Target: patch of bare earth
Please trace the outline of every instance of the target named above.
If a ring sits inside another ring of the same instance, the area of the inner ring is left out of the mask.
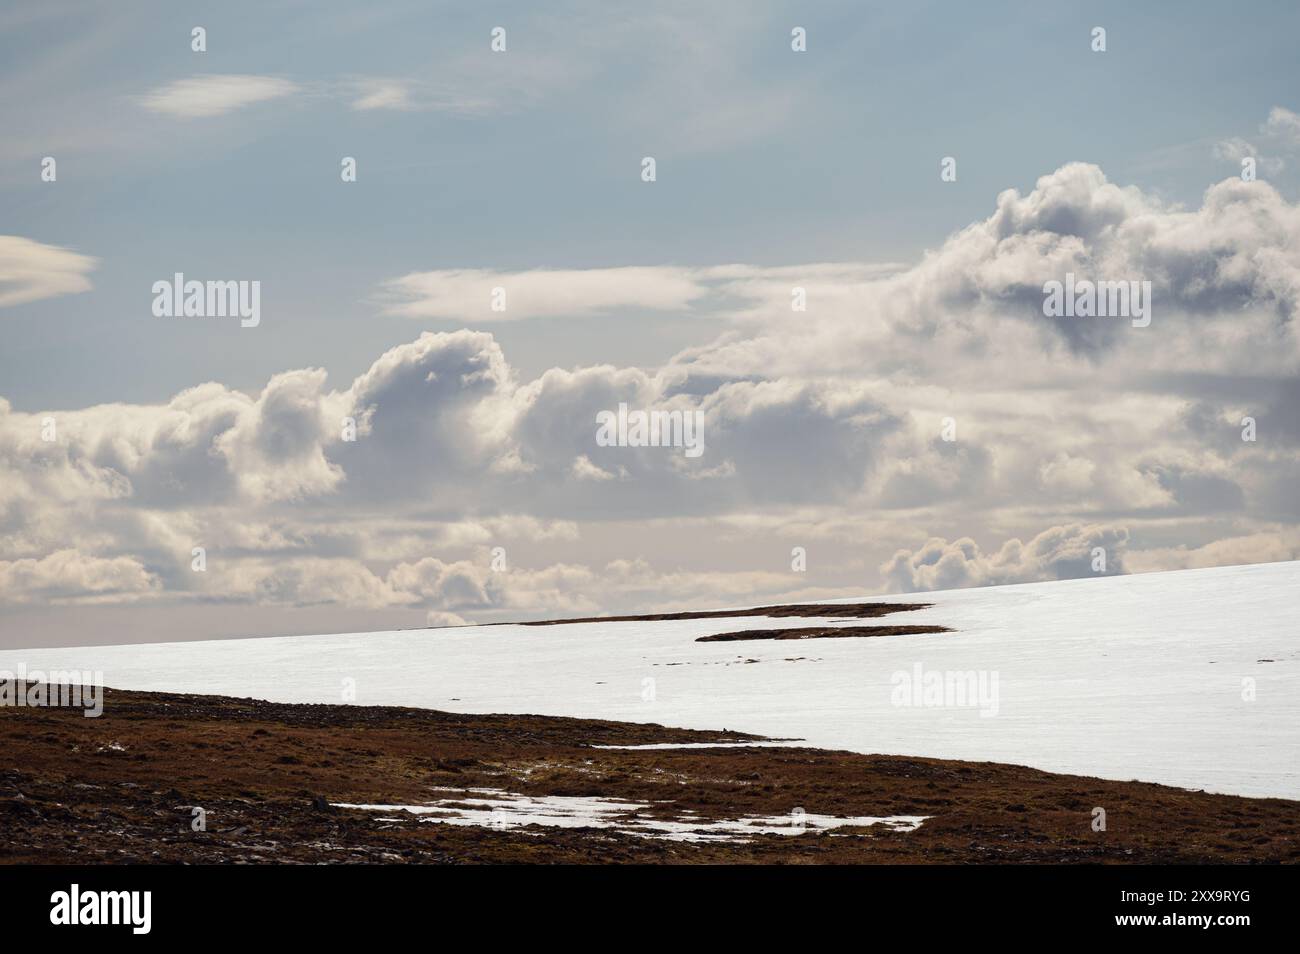
[[[249,700],[107,690],[103,717],[91,720],[72,710],[0,708],[0,733],[7,757],[0,773],[0,860],[11,862],[649,863],[1290,862],[1300,861],[1300,802],[1204,794],[1149,784],[1057,775],[1012,765],[855,754],[802,748],[596,749],[591,746],[752,740],[741,733],[688,731],[649,725],[531,716],[467,715],[399,708],[278,704]],[[919,829],[908,833],[877,826],[837,832],[755,836],[747,842],[682,843],[599,829],[461,827],[422,821],[416,815],[332,808],[331,803],[417,805],[476,787],[529,795],[613,798],[651,804],[657,817],[715,819],[786,816],[795,810],[835,816],[929,815]],[[1107,809],[1107,831],[1092,831],[1093,807]],[[206,810],[206,831],[192,831],[195,806]]]
[[[872,603],[842,604],[827,603],[823,604],[784,604],[744,609],[676,612],[672,613],[575,618],[528,621],[517,625],[542,626],[565,624],[646,621],[672,621],[763,616],[777,618],[797,617],[808,618],[877,618],[888,614],[929,608],[932,604]]]

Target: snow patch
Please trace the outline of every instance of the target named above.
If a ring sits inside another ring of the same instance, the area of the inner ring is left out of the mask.
[[[705,821],[688,812],[672,821],[646,815],[652,804],[612,798],[560,796],[530,796],[494,789],[474,788],[422,805],[335,804],[339,808],[389,813],[403,811],[420,816],[422,821],[516,831],[531,826],[563,828],[600,828],[653,839],[696,842],[711,841],[745,842],[757,835],[794,835],[831,832],[836,828],[881,826],[895,831],[912,832],[930,816],[833,816],[795,811],[788,815]]]

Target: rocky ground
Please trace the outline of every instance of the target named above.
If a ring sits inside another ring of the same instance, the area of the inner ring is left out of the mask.
[[[654,726],[531,716],[466,715],[398,708],[276,704],[249,700],[107,690],[103,717],[88,720],[77,710],[0,708],[0,734],[6,755],[0,774],[0,859],[7,862],[300,863],[703,862],[855,863],[1300,862],[1300,802],[1203,794],[1156,785],[1056,775],[1011,765],[855,754],[798,748],[601,749],[594,745],[736,741],[748,738],[735,733],[703,733]],[[413,814],[335,808],[332,803],[416,804],[472,787],[534,795],[597,796],[650,803],[661,818],[721,819],[788,815],[795,809],[835,816],[926,815],[929,819],[911,833],[876,826],[822,833],[758,835],[746,842],[689,843],[589,828],[500,830],[423,822]],[[1093,831],[1093,807],[1106,808],[1106,831]],[[206,811],[206,831],[191,830],[196,805]]]

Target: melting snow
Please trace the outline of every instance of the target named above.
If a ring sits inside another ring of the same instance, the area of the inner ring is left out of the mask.
[[[611,798],[558,796],[530,796],[493,789],[470,789],[453,796],[422,805],[375,805],[338,803],[335,807],[388,813],[403,811],[422,816],[422,821],[512,830],[534,825],[543,827],[608,829],[644,837],[677,841],[744,841],[757,834],[798,835],[807,832],[829,832],[836,828],[881,826],[901,832],[914,831],[929,816],[841,817],[801,812],[769,817],[748,817],[731,820],[706,820],[684,815],[678,820],[666,820],[645,815],[651,804]]]

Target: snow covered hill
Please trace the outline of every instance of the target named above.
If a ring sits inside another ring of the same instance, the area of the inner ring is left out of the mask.
[[[955,632],[866,638],[696,643],[696,637],[731,630],[807,626],[820,621],[765,618],[515,626],[0,652],[0,668],[101,670],[109,687],[258,697],[283,702],[342,702],[351,684],[358,704],[393,704],[472,712],[514,712],[618,719],[697,728],[728,728],[856,751],[1019,763],[1058,772],[1158,782],[1227,793],[1300,799],[1300,563],[1291,562],[872,598],[893,602],[932,602],[933,608],[870,620],[832,620],[826,625],[939,624]],[[983,701],[906,692],[919,670],[921,690],[932,679],[972,672],[985,693]],[[665,593],[663,611],[677,609]]]

